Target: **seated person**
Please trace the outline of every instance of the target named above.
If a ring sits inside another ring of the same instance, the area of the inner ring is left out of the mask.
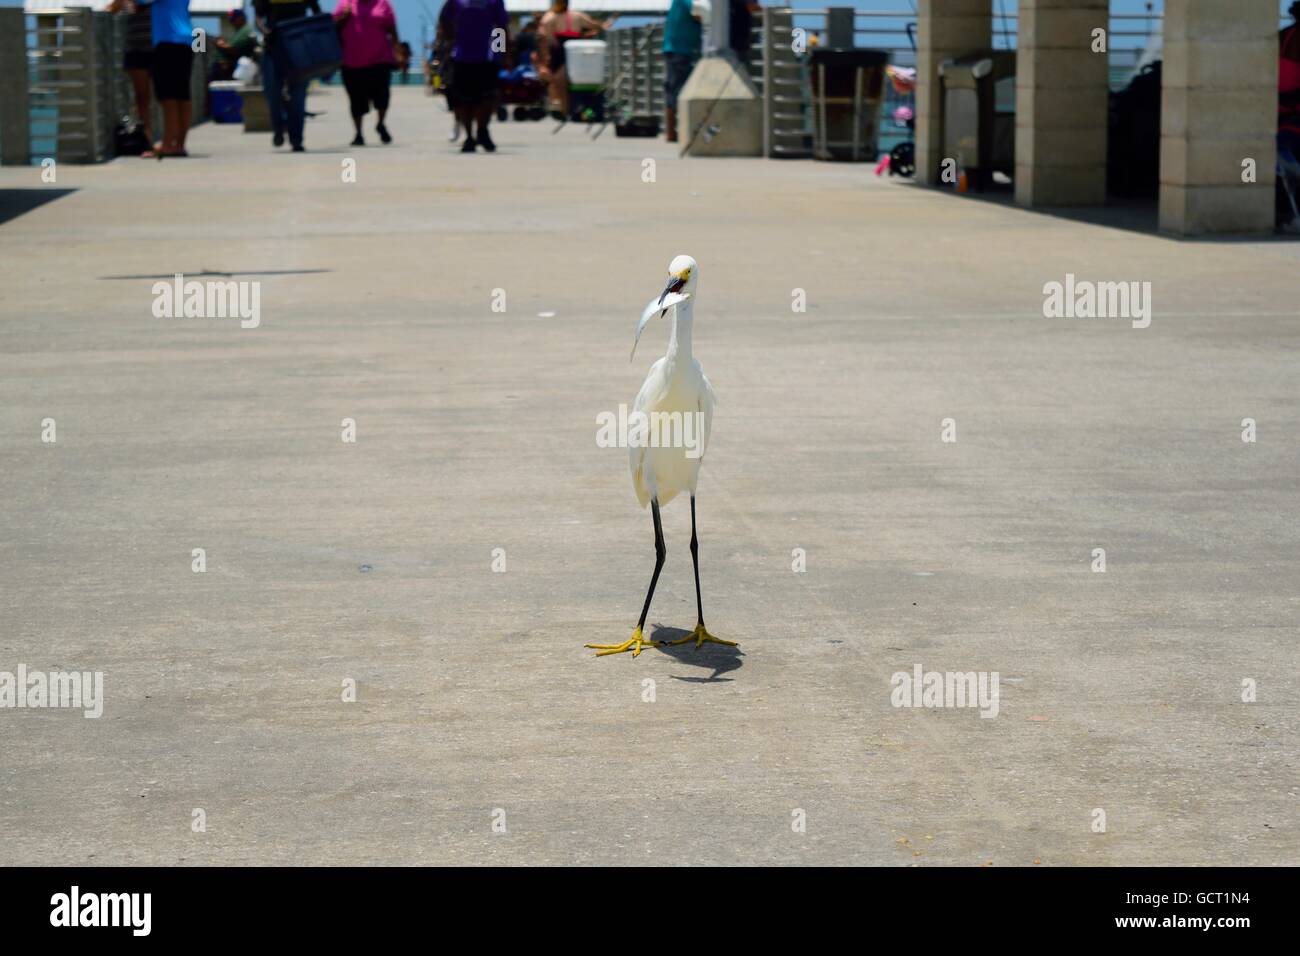
[[[217,38],[215,44],[217,55],[210,69],[209,80],[229,80],[232,76],[238,61],[242,56],[256,59],[257,39],[253,29],[242,9],[232,9],[228,15],[234,31],[229,39]]]

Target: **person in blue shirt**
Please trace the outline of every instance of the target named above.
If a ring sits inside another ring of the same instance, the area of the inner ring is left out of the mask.
[[[154,94],[160,105],[163,117],[162,138],[143,156],[186,157],[185,141],[192,119],[191,82],[193,30],[189,10],[189,0],[136,0],[139,6],[150,8],[153,46],[152,63]]]
[[[699,18],[693,13],[691,0],[672,0],[665,22],[663,48],[665,64],[666,142],[678,142],[677,118],[676,114],[678,95],[689,77],[701,51],[702,24]]]

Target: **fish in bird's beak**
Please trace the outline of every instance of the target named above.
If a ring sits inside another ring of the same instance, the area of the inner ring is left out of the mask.
[[[685,286],[686,280],[679,276],[671,276],[659,298],[660,305],[665,299],[670,294],[680,292]]]
[[[686,286],[686,279],[676,276],[672,276],[659,297],[651,301],[646,307],[639,321],[633,346],[629,361],[634,358],[636,348],[643,330],[656,313],[662,316],[673,306],[690,298],[690,294],[680,291]]]

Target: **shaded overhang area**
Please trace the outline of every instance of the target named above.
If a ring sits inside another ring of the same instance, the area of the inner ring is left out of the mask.
[[[1265,235],[1274,232],[1279,10],[1277,0],[1166,0],[1163,16],[1163,64],[1160,102],[1158,223],[1160,231],[1174,235]],[[1027,208],[1104,206],[1107,201],[1108,57],[1094,50],[1095,31],[1110,29],[1110,0],[1019,0],[1016,50],[1014,178],[1015,203]],[[944,158],[944,99],[939,72],[944,61],[993,47],[994,3],[989,0],[918,0],[916,119],[916,177],[921,184],[940,185]],[[1253,160],[1254,178],[1243,177],[1243,161]]]

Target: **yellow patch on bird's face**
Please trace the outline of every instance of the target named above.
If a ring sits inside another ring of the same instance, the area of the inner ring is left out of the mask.
[[[672,274],[672,277],[680,280],[684,282],[688,282],[691,274],[691,269],[688,267]]]

